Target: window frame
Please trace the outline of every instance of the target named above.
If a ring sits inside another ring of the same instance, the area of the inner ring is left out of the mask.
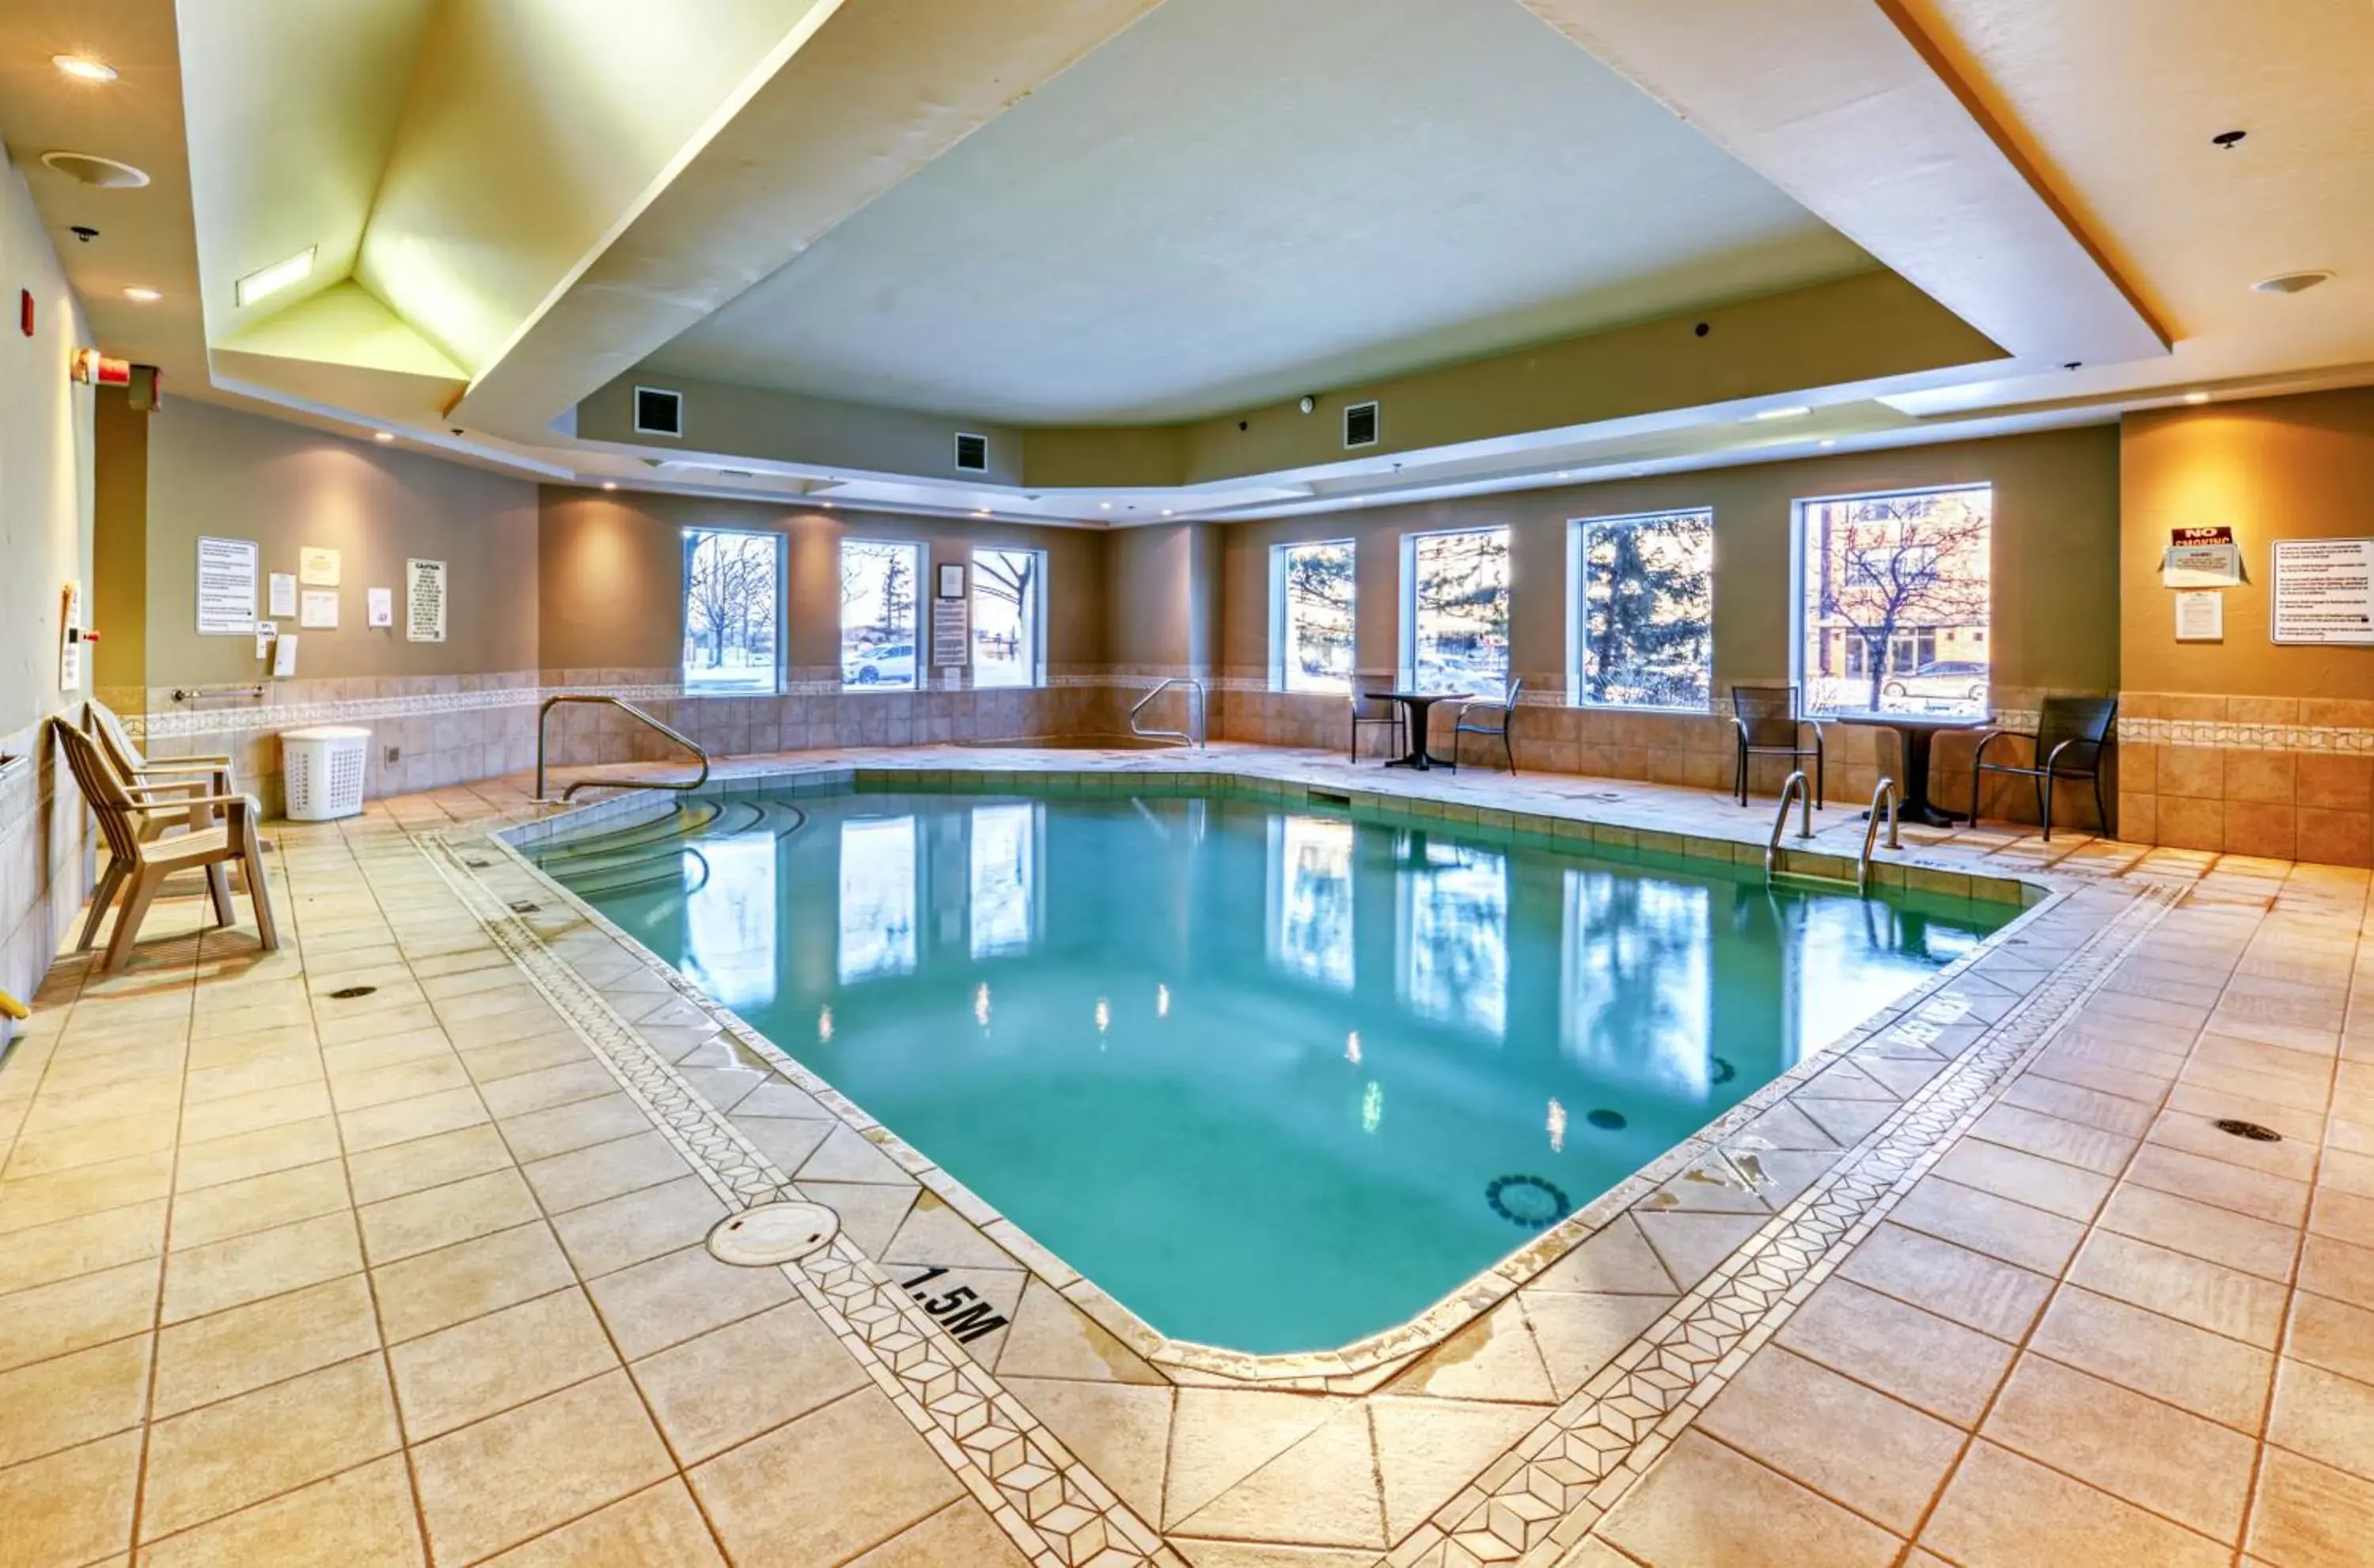
[[[1716,569],[1716,514],[1711,503],[1569,519],[1567,594],[1567,684],[1569,706],[1604,712],[1702,715],[1713,712],[1717,694],[1715,634],[1720,581]],[[1595,701],[1585,694],[1587,625],[1586,574],[1592,529],[1685,516],[1703,517],[1706,528],[1708,571],[1707,648],[1707,702],[1701,707]]]
[[[688,524],[679,528],[679,583],[678,601],[679,652],[677,688],[687,698],[772,696],[783,694],[785,684],[788,590],[788,552],[786,536],[779,531]],[[692,638],[693,556],[699,538],[724,536],[769,541],[772,556],[772,589],[774,603],[771,667],[763,688],[697,685],[691,677],[691,665],[686,650]]]
[[[1270,546],[1268,689],[1274,692],[1326,696],[1347,696],[1357,682],[1357,663],[1358,539],[1353,537],[1283,541]],[[1290,553],[1299,550],[1340,547],[1351,552],[1353,589],[1351,609],[1353,642],[1350,665],[1342,687],[1292,685],[1287,679],[1288,631],[1287,589]]]
[[[1516,532],[1510,524],[1503,522],[1412,532],[1401,536],[1400,610],[1398,682],[1405,690],[1424,691],[1417,664],[1418,627],[1418,553],[1424,540],[1498,532],[1507,536],[1512,569]],[[1481,699],[1504,696],[1513,677],[1514,584],[1512,573],[1502,588],[1509,603],[1510,621],[1499,693],[1476,690],[1474,695]],[[1455,685],[1444,690],[1456,691]]]
[[[1867,713],[1860,708],[1823,708],[1814,701],[1812,682],[1818,677],[1808,671],[1808,598],[1805,580],[1809,508],[1845,503],[1880,501],[1980,491],[1988,496],[1986,546],[1987,615],[1972,641],[1986,649],[1983,696],[1973,714],[1951,716],[1983,719],[1992,712],[1994,689],[1992,620],[1999,604],[1995,590],[1996,483],[1990,477],[1961,481],[1799,497],[1792,500],[1788,591],[1790,606],[1790,679],[1798,690],[1801,708],[1808,717],[1827,719]],[[1947,625],[1931,616],[1915,621],[1895,632],[1898,638],[1926,631],[1933,637]],[[1879,717],[1943,717],[1950,715],[1910,708],[1901,710],[1880,710]],[[1844,641],[1850,645],[1857,638],[1849,631]],[[1848,655],[1841,651],[1841,670]]]
[[[928,575],[931,568],[929,552],[924,542],[911,539],[846,535],[839,541],[835,562],[838,596],[836,667],[842,693],[919,693],[928,689],[931,651],[928,645],[927,606],[933,586]],[[847,675],[850,663],[846,555],[852,544],[908,551],[913,565],[914,589],[907,641],[912,650],[913,669],[910,681],[903,685],[856,682]]]
[[[968,546],[966,585],[968,617],[967,668],[972,685],[984,690],[1024,690],[1042,688],[1049,685],[1047,650],[1050,558],[1045,548],[1025,545],[996,545],[977,544]],[[976,654],[982,623],[978,609],[981,578],[978,564],[983,554],[1027,555],[1036,559],[1031,584],[1036,612],[1029,617],[1032,646],[1028,657],[1028,680],[1017,683],[1005,682],[981,688]]]

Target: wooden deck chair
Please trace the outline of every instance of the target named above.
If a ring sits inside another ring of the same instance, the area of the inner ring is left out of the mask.
[[[102,965],[106,973],[119,972],[128,961],[151,902],[167,878],[182,871],[202,870],[218,925],[230,926],[235,919],[226,869],[233,861],[242,866],[263,949],[273,952],[278,945],[256,827],[261,807],[250,797],[236,795],[194,797],[125,782],[93,739],[59,718],[49,724],[82,793],[97,817],[110,854],[76,951],[88,951],[93,944],[104,913],[120,890],[124,896]],[[153,813],[188,813],[200,807],[224,811],[224,825],[200,828],[161,839],[143,839],[139,821]]]
[[[229,755],[204,755],[148,760],[131,741],[119,716],[104,704],[89,699],[85,705],[84,728],[96,741],[118,777],[128,785],[145,787],[159,797],[174,792],[194,799],[202,796],[227,797],[234,793]],[[147,813],[138,825],[142,839],[154,839],[177,825],[169,813]],[[194,806],[186,819],[188,827],[197,831],[212,825],[213,808]]]

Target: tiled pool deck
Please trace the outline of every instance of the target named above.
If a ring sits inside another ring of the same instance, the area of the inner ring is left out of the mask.
[[[735,1032],[486,836],[532,813],[517,780],[391,800],[344,825],[280,826],[274,870],[288,946],[260,956],[245,929],[192,936],[203,899],[161,907],[133,970],[111,979],[62,961],[0,1079],[0,1564],[276,1562],[1192,1563],[1194,1568],[1344,1568],[1416,1563],[2345,1563],[2374,1556],[2374,968],[2367,872],[1993,830],[1906,835],[1912,880],[2016,876],[2060,894],[1923,998],[1771,1090],[1501,1271],[1426,1331],[1355,1362],[1240,1364],[1176,1353],[946,1178]],[[1206,756],[932,749],[810,754],[737,766],[1228,772],[1604,824],[1604,843],[1660,849],[1660,833],[1761,846],[1772,807],[1630,781],[1389,772],[1313,753],[1218,747]],[[842,1214],[835,1248],[782,1270],[730,1269],[699,1244],[730,1210],[796,1189]],[[898,1283],[939,1267],[1010,1322],[959,1347]],[[1841,809],[1822,818],[1822,848],[1851,853],[1862,828]],[[2275,1129],[2273,1143],[2217,1132],[2220,1117]]]

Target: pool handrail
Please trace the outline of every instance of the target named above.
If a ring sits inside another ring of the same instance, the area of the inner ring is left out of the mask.
[[[1796,837],[1801,840],[1813,838],[1811,787],[1806,774],[1801,769],[1792,772],[1784,783],[1765,857],[1766,880],[1769,885],[1777,872],[1780,841],[1787,821],[1790,804],[1792,799],[1800,805],[1800,829]]]
[[[698,790],[711,776],[711,755],[703,746],[635,705],[616,696],[588,693],[564,693],[546,698],[540,707],[537,726],[537,754],[534,800],[538,803],[568,803],[580,790],[591,788],[636,789],[657,789],[681,792]],[[689,781],[638,778],[580,779],[568,786],[557,802],[546,795],[546,727],[551,709],[567,702],[615,707],[694,754],[699,762],[699,775]]]
[[[1859,894],[1867,892],[1882,807],[1885,802],[1888,832],[1886,848],[1895,851],[1901,848],[1898,828],[1900,805],[1898,789],[1892,777],[1883,777],[1875,787],[1867,816],[1867,825],[1857,863],[1857,887]]]
[[[1129,723],[1132,733],[1142,738],[1175,740],[1192,746],[1204,747],[1208,731],[1205,691],[1202,681],[1192,677],[1175,676],[1163,679],[1143,696],[1129,712]],[[1161,694],[1175,685],[1192,694],[1188,708],[1189,731],[1182,731],[1144,728],[1139,721],[1139,714]]]

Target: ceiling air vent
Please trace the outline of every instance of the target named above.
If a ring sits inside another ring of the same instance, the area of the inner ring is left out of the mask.
[[[1378,445],[1380,438],[1379,405],[1376,401],[1348,405],[1344,411],[1344,446],[1348,449]]]
[[[676,438],[683,437],[683,394],[677,391],[637,385],[633,393],[633,428],[635,433]]]
[[[984,435],[959,433],[955,436],[955,465],[958,471],[969,473],[987,473],[989,466],[989,439]]]

